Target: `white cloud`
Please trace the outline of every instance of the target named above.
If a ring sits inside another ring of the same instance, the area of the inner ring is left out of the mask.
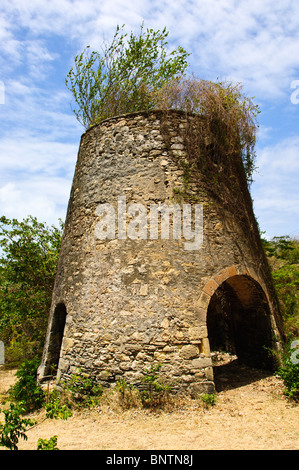
[[[295,178],[297,177],[299,170],[299,136],[295,136],[291,137],[288,137],[274,145],[265,147],[260,150],[257,165],[259,169],[259,173],[264,177],[279,178],[283,175],[288,175]]]
[[[211,2],[211,9],[215,10],[209,17],[209,23],[206,27],[202,44],[199,43],[199,61],[203,55],[207,69],[213,70],[235,80],[239,80],[249,86],[254,93],[264,97],[277,96],[289,85],[290,77],[299,63],[297,52],[299,45],[298,29],[294,30],[289,24],[288,17],[293,24],[293,18],[297,16],[297,22],[299,15],[298,2],[280,3],[280,10],[275,2],[256,1],[246,2],[242,1],[237,3],[229,2],[230,7],[224,8],[225,2],[221,2],[222,8]],[[202,10],[202,14],[206,13]]]
[[[17,182],[9,182],[0,188],[0,202],[1,214],[9,218],[16,218],[21,220],[29,215],[33,215],[39,220],[51,224],[58,225],[58,218],[65,219],[67,201],[69,196],[70,186],[70,181],[62,178],[55,178],[51,179],[38,177],[30,180],[25,180]]]
[[[265,229],[269,237],[284,235],[297,231],[299,234],[299,200],[298,185],[299,163],[299,136],[286,138],[274,145],[268,146],[260,150],[257,162],[258,169],[252,189],[255,209],[258,218],[262,220],[262,229]]]
[[[0,165],[2,170],[2,174],[0,180],[7,174],[13,174],[17,172],[22,172],[27,175],[29,174],[42,173],[51,177],[58,173],[62,173],[68,175],[68,177],[72,175],[77,154],[77,146],[74,144],[62,143],[50,141],[40,138],[30,138],[19,135],[11,135],[10,138],[2,139],[0,154]]]
[[[10,215],[44,214],[51,217],[58,213],[61,201],[66,202],[82,128],[71,113],[69,105],[71,97],[64,85],[64,74],[71,64],[73,55],[89,44],[99,47],[105,41],[110,41],[117,25],[126,24],[126,30],[138,31],[143,19],[145,27],[169,29],[170,48],[181,45],[191,52],[190,67],[199,77],[211,79],[221,78],[244,82],[244,92],[271,103],[276,112],[281,98],[289,102],[291,81],[299,78],[299,2],[295,0],[280,2],[273,0],[181,0],[143,0],[133,3],[123,0],[1,0],[0,33],[1,48],[0,61],[0,80],[5,86],[5,105],[0,105],[1,128],[0,167],[0,210],[8,209]],[[269,227],[275,225],[276,235],[283,231],[285,222],[298,215],[298,191],[296,181],[299,142],[297,137],[288,138],[285,134],[280,143],[259,149],[259,173],[252,188],[257,212]],[[267,144],[281,124],[272,125],[271,118],[260,130],[260,139]],[[296,111],[293,105],[293,113],[296,120]]]
[[[192,52],[191,63],[193,71],[198,74],[211,75],[205,78],[225,77],[245,82],[256,95],[259,91],[261,96],[278,96],[285,92],[299,65],[298,51],[299,47],[299,3],[295,0],[280,2],[272,0],[243,0],[239,1],[227,0],[202,0],[198,2],[190,0],[145,0],[132,4],[124,0],[104,0],[100,2],[93,0],[55,0],[49,1],[29,0],[2,0],[3,17],[0,23],[0,36],[7,51],[11,51],[14,59],[19,61],[26,57],[32,72],[36,74],[40,66],[44,66],[55,57],[46,42],[46,38],[54,34],[76,42],[79,49],[88,44],[99,47],[105,39],[110,40],[117,24],[125,23],[129,29],[137,29],[144,19],[146,26],[157,28],[167,27],[170,32],[169,40],[182,45]],[[45,37],[44,43],[40,38]]]
[[[43,43],[43,41],[38,40],[34,39],[23,43],[24,48],[26,52],[26,61],[28,64],[29,74],[32,78],[41,80],[40,79],[44,78],[48,68],[48,63],[53,61],[58,55],[58,54],[51,53]]]
[[[64,220],[74,171],[78,148],[78,144],[62,143],[18,134],[14,134],[8,138],[2,140],[0,155],[1,174],[0,179],[0,213],[8,217],[22,219],[30,214],[35,216],[40,220],[49,223],[57,224],[58,217]]]
[[[72,113],[70,108],[71,96],[67,89],[55,88],[54,84],[48,82],[46,87],[42,88],[40,83],[36,84],[31,78],[24,76],[17,79],[10,79],[4,82],[5,88],[5,104],[0,107],[0,111],[1,127],[0,131],[4,144],[8,138],[16,142],[16,137],[23,140],[30,139],[34,136],[46,136],[47,140],[69,141],[79,137],[83,130],[82,126],[78,123]]]

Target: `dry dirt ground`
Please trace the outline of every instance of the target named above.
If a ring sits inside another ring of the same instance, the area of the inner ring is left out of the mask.
[[[91,411],[76,412],[67,421],[46,419],[43,411],[30,416],[37,420],[38,425],[27,431],[28,441],[19,440],[19,449],[36,450],[38,438],[48,439],[54,435],[58,436],[57,446],[61,450],[214,450],[249,450],[254,449],[273,450],[299,450],[299,406],[289,403],[282,393],[283,385],[280,379],[273,375],[242,367],[235,362],[214,369],[217,388],[217,400],[215,405],[206,409],[198,400],[181,401],[172,411],[165,411],[154,412],[142,409],[133,409],[125,411],[109,407]],[[15,380],[14,371],[0,370],[0,395],[5,393]]]

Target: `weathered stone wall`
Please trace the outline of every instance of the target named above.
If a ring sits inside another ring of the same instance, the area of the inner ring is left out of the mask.
[[[184,172],[178,161],[186,156],[185,146],[178,131],[186,126],[186,117],[181,113],[172,112],[168,117],[168,140],[161,130],[162,113],[150,112],[121,116],[106,121],[88,130],[82,136],[69,204],[61,253],[55,285],[43,360],[39,373],[41,378],[49,373],[53,355],[57,320],[54,312],[60,304],[66,307],[66,321],[59,360],[58,377],[66,379],[79,368],[95,377],[99,382],[108,383],[123,377],[129,383],[139,384],[144,369],[157,362],[164,364],[161,371],[177,389],[185,389],[192,393],[214,391],[214,385],[207,327],[207,312],[211,297],[222,283],[237,276],[245,276],[256,281],[262,288],[269,306],[269,318],[272,334],[278,334],[276,305],[268,286],[267,272],[264,268],[263,254],[255,252],[232,215],[221,214],[215,205],[201,189],[200,185],[191,189],[198,203],[203,204],[203,245],[197,250],[185,250],[184,240],[162,239],[151,239],[148,234],[146,239],[119,239],[117,231],[115,238],[103,240],[97,238],[96,230],[99,219],[98,205],[108,203],[114,205],[117,214],[119,196],[125,197],[126,204],[140,203],[149,209],[151,204],[183,202],[185,185]]]

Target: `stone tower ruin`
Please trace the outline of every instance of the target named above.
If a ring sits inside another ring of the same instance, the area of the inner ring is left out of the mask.
[[[282,335],[281,320],[266,259],[261,244],[247,185],[239,182],[239,193],[231,191],[231,198],[237,198],[234,208],[243,204],[247,223],[238,218],[236,209],[230,210],[209,192],[209,184],[203,185],[200,176],[189,179],[187,128],[193,120],[183,112],[173,111],[164,114],[160,111],[134,113],[112,118],[90,128],[82,135],[70,197],[42,361],[38,379],[43,380],[56,368],[58,378],[66,380],[79,369],[95,378],[97,382],[108,385],[120,379],[139,386],[144,370],[154,364],[162,363],[161,373],[171,381],[175,389],[193,394],[214,392],[214,383],[211,351],[225,349],[237,355],[240,361],[255,367],[269,369],[273,367],[273,359],[266,350],[276,347]],[[215,169],[219,168],[219,162],[215,162]]]

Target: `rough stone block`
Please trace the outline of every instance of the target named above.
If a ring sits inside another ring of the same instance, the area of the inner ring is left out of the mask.
[[[184,359],[192,359],[199,356],[199,350],[197,346],[189,344],[182,347],[179,353],[180,356]]]

